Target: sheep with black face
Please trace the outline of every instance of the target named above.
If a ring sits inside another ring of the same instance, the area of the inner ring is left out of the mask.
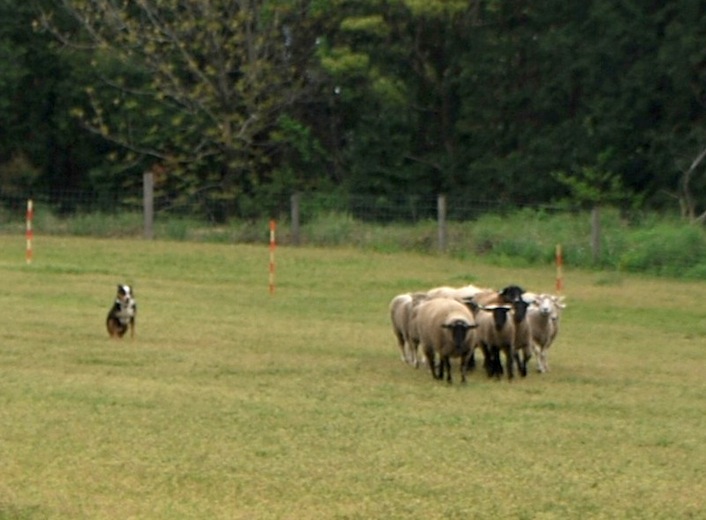
[[[511,304],[511,314],[514,327],[514,343],[513,347],[514,353],[514,358],[522,377],[527,376],[527,366],[532,354],[533,349],[531,323],[527,318],[528,309],[532,302],[521,298],[514,300]]]
[[[425,354],[433,377],[437,379],[443,379],[445,374],[447,382],[452,383],[451,367],[450,358],[460,358],[460,370],[462,383],[466,381],[467,365],[467,360],[472,350],[474,330],[477,325],[473,315],[465,304],[458,300],[447,298],[436,298],[421,303],[412,311],[413,335],[413,340],[422,345]],[[436,355],[439,359],[438,368],[435,363]]]
[[[503,352],[505,356],[508,379],[514,378],[513,364],[515,360],[515,327],[513,319],[510,314],[512,307],[507,305],[480,306],[475,316],[478,327],[475,332],[474,349],[479,348],[483,351],[485,368],[488,376],[501,377],[504,372],[499,354]]]

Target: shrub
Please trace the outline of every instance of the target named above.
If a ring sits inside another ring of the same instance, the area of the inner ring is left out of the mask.
[[[620,256],[620,264],[623,269],[635,272],[646,272],[659,275],[675,276],[677,277],[699,272],[698,266],[706,255],[706,236],[701,228],[685,224],[677,226],[668,224],[660,224],[649,229],[636,230],[629,239],[628,249]]]

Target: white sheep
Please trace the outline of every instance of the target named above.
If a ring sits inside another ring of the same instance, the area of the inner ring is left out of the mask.
[[[435,379],[443,379],[445,372],[448,383],[452,382],[450,358],[460,358],[460,370],[462,383],[466,381],[467,365],[467,360],[472,351],[473,343],[473,330],[477,326],[474,318],[468,307],[458,300],[446,298],[434,298],[421,303],[414,308],[412,313],[413,335],[413,341],[417,344],[421,344],[432,374]],[[439,357],[438,373],[434,362],[435,355]]]
[[[533,345],[537,357],[538,371],[542,373],[547,372],[549,368],[547,356],[549,347],[551,346],[558,334],[561,310],[566,307],[563,301],[563,297],[559,297],[547,294],[541,294],[536,297],[534,302],[529,308],[527,314],[527,319],[530,324],[532,333]]]
[[[444,286],[436,287],[427,291],[428,298],[453,298],[462,300],[471,298],[480,292],[487,290],[475,286],[475,285],[470,284],[468,285],[456,288],[457,287]]]
[[[392,299],[389,305],[390,316],[393,330],[400,352],[402,361],[411,365],[417,367],[419,362],[416,355],[417,351],[416,346],[412,347],[410,340],[410,321],[413,308],[419,303],[427,298],[425,293],[404,293],[396,296]]]

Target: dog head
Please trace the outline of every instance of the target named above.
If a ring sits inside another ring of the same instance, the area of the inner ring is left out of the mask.
[[[126,318],[134,317],[136,312],[136,302],[132,288],[130,285],[119,284],[117,287],[116,305],[119,306],[120,312]]]

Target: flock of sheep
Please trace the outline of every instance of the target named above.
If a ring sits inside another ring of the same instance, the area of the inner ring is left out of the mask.
[[[404,293],[393,297],[389,307],[393,330],[403,361],[417,368],[420,364],[428,364],[434,379],[446,379],[451,384],[451,358],[459,358],[461,380],[465,382],[468,371],[476,367],[475,353],[479,349],[483,354],[483,365],[489,377],[500,377],[506,372],[509,379],[513,379],[515,365],[522,376],[526,376],[529,359],[535,353],[539,372],[548,372],[547,351],[557,336],[561,311],[565,306],[563,297],[529,292],[516,285],[510,285],[499,291],[468,285],[460,288],[440,287],[423,292]],[[501,358],[502,352],[505,362],[504,368]]]

